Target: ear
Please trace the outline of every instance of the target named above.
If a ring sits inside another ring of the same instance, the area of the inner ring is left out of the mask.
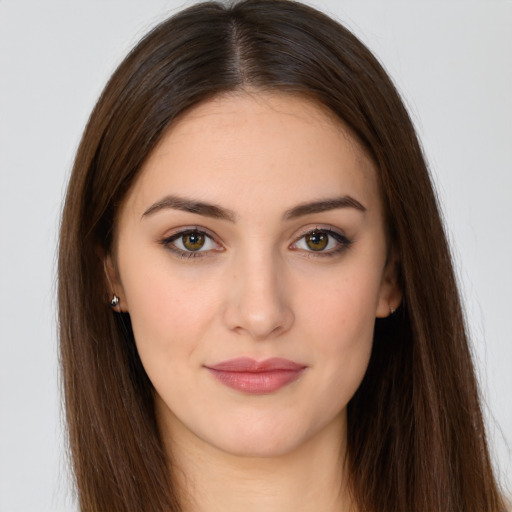
[[[119,298],[119,303],[112,308],[118,312],[128,312],[126,299],[119,275],[117,266],[112,256],[109,254],[103,257],[106,283],[106,287],[109,295],[109,302],[115,296]]]
[[[402,290],[400,286],[398,278],[399,274],[399,262],[396,251],[392,250],[385,266],[380,287],[378,304],[376,314],[376,318],[384,318],[390,316],[399,306],[402,300]]]

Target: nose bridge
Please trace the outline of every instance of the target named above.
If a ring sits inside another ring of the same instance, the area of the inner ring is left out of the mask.
[[[230,282],[230,292],[226,309],[226,322],[230,329],[248,334],[255,339],[264,339],[272,336],[276,336],[290,328],[294,318],[290,298],[287,293],[286,279],[283,262],[275,250],[263,243],[255,243],[238,252],[234,258]]]

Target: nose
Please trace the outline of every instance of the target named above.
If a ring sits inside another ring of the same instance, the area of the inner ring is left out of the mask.
[[[294,315],[283,269],[278,257],[270,255],[260,255],[252,257],[240,258],[234,262],[228,285],[227,301],[224,313],[224,323],[232,331],[246,335],[255,340],[263,340],[276,337],[290,329],[294,322]]]

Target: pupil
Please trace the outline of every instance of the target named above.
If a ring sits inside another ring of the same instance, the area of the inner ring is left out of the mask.
[[[308,236],[307,241],[308,246],[313,250],[317,251],[322,250],[327,246],[328,237],[325,233],[317,232],[313,232]]]
[[[183,243],[186,248],[190,250],[195,251],[201,249],[204,244],[204,236],[197,232],[193,232],[186,235],[184,235],[184,239]]]

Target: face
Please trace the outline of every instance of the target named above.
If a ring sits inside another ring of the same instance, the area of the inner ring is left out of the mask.
[[[388,315],[399,301],[385,230],[375,168],[346,128],[322,108],[303,98],[290,95],[239,93],[200,104],[176,121],[146,162],[118,215],[115,258],[107,260],[113,290],[120,298],[120,308],[130,314],[138,352],[145,369],[154,386],[158,421],[165,437],[186,439],[233,454],[259,456],[285,454],[330,430],[343,433],[347,404],[362,380],[370,357],[375,317]]]

